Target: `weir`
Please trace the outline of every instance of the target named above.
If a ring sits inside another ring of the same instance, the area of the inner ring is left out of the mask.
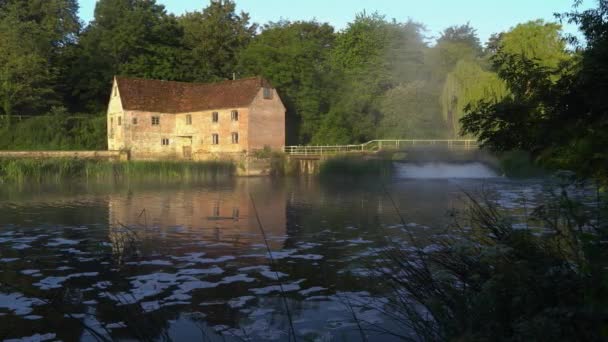
[[[290,163],[296,165],[300,174],[314,174],[319,172],[320,166],[325,160],[341,156],[348,156],[353,158],[382,159],[392,160],[398,163],[406,163],[419,165],[440,163],[447,164],[464,164],[477,163],[494,170],[498,170],[498,162],[495,156],[480,148],[476,140],[459,139],[395,139],[393,140],[374,140],[367,143],[352,145],[314,146],[286,146],[284,150]]]

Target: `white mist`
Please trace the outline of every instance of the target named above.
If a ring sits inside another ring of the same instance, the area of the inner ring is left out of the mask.
[[[461,179],[465,178],[472,179],[493,178],[500,177],[491,168],[479,162],[467,163],[461,163],[427,162],[429,163],[396,163],[395,166],[397,170],[397,177],[402,178],[433,179],[446,179],[457,178]]]

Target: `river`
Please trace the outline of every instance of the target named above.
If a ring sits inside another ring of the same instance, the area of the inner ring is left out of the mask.
[[[451,219],[449,213],[463,207],[465,192],[477,195],[483,192],[507,209],[518,210],[530,205],[543,188],[538,180],[516,181],[496,176],[479,164],[465,165],[400,165],[392,178],[384,180],[323,182],[313,177],[273,179],[267,178],[239,178],[201,183],[143,184],[86,184],[78,183],[16,187],[4,186],[0,193],[0,339],[91,341],[98,339],[201,340],[289,340],[292,325],[298,340],[361,340],[361,326],[370,340],[391,341],[392,337],[379,331],[383,329],[403,329],[379,308],[386,303],[383,291],[373,287],[373,271],[366,267],[387,243],[411,234],[424,243],[427,237],[443,231]]]

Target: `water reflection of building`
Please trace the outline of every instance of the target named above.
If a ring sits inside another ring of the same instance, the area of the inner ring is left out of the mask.
[[[128,193],[115,193],[109,196],[108,205],[109,210],[110,238],[114,245],[123,245],[125,228],[135,231],[139,237],[144,237],[149,239],[162,238],[170,242],[178,240],[192,242],[201,241],[222,243],[235,247],[264,243],[256,217],[251,196],[255,201],[255,205],[272,247],[280,247],[286,235],[286,192],[282,187],[274,185],[271,179],[259,179],[237,179],[233,183],[220,187],[194,186],[190,188],[143,190],[135,190]]]

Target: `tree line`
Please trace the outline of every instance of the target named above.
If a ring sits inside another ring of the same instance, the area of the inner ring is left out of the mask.
[[[278,90],[287,108],[288,144],[333,144],[356,143],[378,138],[443,138],[480,133],[470,125],[462,131],[460,120],[466,112],[469,104],[481,101],[496,103],[516,94],[504,72],[511,70],[499,62],[507,55],[522,56],[544,68],[558,68],[564,63],[575,63],[582,54],[569,48],[559,24],[538,20],[520,24],[508,31],[495,34],[483,46],[473,27],[467,24],[448,27],[435,39],[430,38],[422,22],[390,20],[377,13],[359,13],[343,31],[316,21],[281,21],[258,25],[244,12],[237,13],[235,2],[231,0],[210,1],[206,8],[177,16],[170,13],[154,0],[98,0],[92,22],[85,25],[78,16],[78,0],[0,0],[0,108],[4,130],[14,135],[19,133],[8,129],[16,115],[27,116],[53,115],[98,116],[106,110],[113,75],[192,82],[211,82],[257,75],[265,76]],[[77,131],[87,131],[87,125],[80,125]]]

